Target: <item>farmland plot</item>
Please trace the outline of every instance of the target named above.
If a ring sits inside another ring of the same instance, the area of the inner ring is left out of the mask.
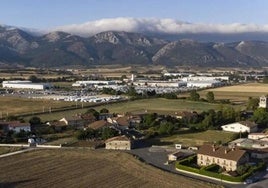
[[[0,164],[1,168],[0,175],[0,187],[85,187],[190,187],[194,188],[200,187],[204,188],[209,187],[217,187],[216,185],[212,185],[207,183],[164,172],[149,165],[142,163],[130,155],[125,153],[112,151],[80,149],[74,150],[60,149],[62,150],[38,150],[31,152],[0,159]]]

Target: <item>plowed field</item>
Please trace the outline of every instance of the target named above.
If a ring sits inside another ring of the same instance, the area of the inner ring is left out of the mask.
[[[68,149],[68,150],[60,149],[62,150],[38,150],[8,157],[0,159],[0,164],[1,168],[0,173],[0,187],[36,187],[40,188],[45,187],[105,187],[109,188],[118,187],[167,187],[200,188],[215,187],[214,185],[172,174],[162,171],[139,161],[127,153],[101,150],[83,150],[79,149],[75,150]]]

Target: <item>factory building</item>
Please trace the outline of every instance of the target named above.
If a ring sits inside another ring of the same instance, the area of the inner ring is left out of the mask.
[[[30,81],[14,80],[12,81],[4,81],[2,82],[2,86],[3,88],[20,89],[25,89],[42,90],[51,89],[52,87],[53,86],[49,83],[33,83]]]
[[[192,87],[203,88],[218,87],[223,85],[224,84],[220,81],[214,80],[207,80],[205,81],[188,81],[187,83],[187,87],[191,87],[190,88]]]
[[[87,86],[91,86],[104,85],[115,85],[116,83],[115,81],[95,80],[89,80],[85,81],[77,81],[73,84],[71,85],[75,87]]]

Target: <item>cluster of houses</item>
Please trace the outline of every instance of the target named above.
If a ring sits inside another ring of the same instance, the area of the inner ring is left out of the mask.
[[[65,117],[55,121],[47,122],[47,126],[51,126],[57,131],[61,131],[66,130],[67,126],[76,129],[80,129],[85,130],[89,128],[96,130],[100,130],[106,127],[112,128],[116,130],[120,135],[109,139],[105,141],[106,149],[127,150],[133,149],[136,140],[143,138],[143,135],[135,129],[136,125],[141,123],[142,120],[140,115],[120,115],[116,116],[110,113],[100,113],[97,121],[92,112],[87,114],[78,114],[74,116],[69,117]],[[34,130],[34,127],[31,126],[30,123],[23,123],[19,121],[0,121],[0,136],[5,134],[9,132],[9,131],[13,131],[17,133],[21,131],[30,132]]]
[[[5,133],[11,131],[15,131],[13,132],[18,133],[22,130],[26,132],[30,132],[31,131],[31,127],[30,123],[26,123],[18,121],[0,121],[0,133],[4,134]]]
[[[223,132],[224,131],[240,133],[248,132],[248,138],[240,138],[232,141],[226,146],[219,146],[206,144],[197,148],[194,152],[185,153],[185,152],[178,151],[169,156],[169,160],[177,160],[188,156],[194,153],[197,154],[197,164],[201,166],[206,166],[212,164],[217,164],[227,171],[235,171],[237,167],[249,161],[249,159],[257,159],[268,160],[268,132],[257,132],[258,128],[256,123],[248,121],[241,121],[221,126]],[[85,130],[89,128],[96,130],[102,129],[106,127],[112,128],[118,131],[121,135],[105,140],[105,149],[126,150],[132,150],[135,146],[135,141],[143,138],[142,134],[141,134],[134,128],[142,122],[142,114],[132,114],[116,115],[109,113],[100,113],[97,121],[92,113],[87,114],[83,114],[62,118],[56,121],[48,122],[48,126],[53,126],[58,131],[62,131],[68,126],[78,129],[83,129]],[[0,133],[11,131],[18,132],[22,130],[26,131],[31,131],[31,125],[28,123],[22,123],[18,121],[0,121]],[[260,99],[259,107],[268,109],[268,97],[262,96]],[[177,118],[197,115],[196,112],[183,112],[175,114]]]
[[[49,122],[47,124],[54,127],[55,129],[59,131],[63,130],[67,125],[76,129],[81,129],[85,130],[89,128],[96,130],[100,130],[108,127],[116,130],[121,135],[109,139],[105,141],[106,149],[124,150],[128,150],[133,149],[136,140],[143,138],[143,135],[135,129],[135,126],[141,123],[142,119],[140,115],[120,115],[114,116],[114,114],[108,113],[100,113],[97,121],[92,114],[75,115],[77,116],[67,117],[63,118],[57,121]]]
[[[247,138],[240,138],[232,141],[228,143],[228,146],[217,146],[214,144],[206,144],[201,146],[196,149],[195,154],[197,154],[197,164],[200,166],[205,166],[213,164],[217,164],[227,171],[233,171],[237,170],[238,166],[247,163],[250,159],[254,159],[268,161],[268,131],[264,132],[257,132],[258,128],[256,123],[249,121],[241,121],[221,126],[223,131],[238,133],[249,133]],[[173,153],[168,155],[168,159],[172,161],[187,157],[187,153],[179,151]],[[260,96],[259,108],[268,108],[268,96]],[[189,113],[185,113],[187,114],[182,115],[189,115]]]

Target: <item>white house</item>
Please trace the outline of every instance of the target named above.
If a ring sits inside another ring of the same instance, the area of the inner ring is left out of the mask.
[[[31,127],[29,123],[21,123],[16,121],[14,122],[10,122],[8,125],[8,130],[12,131],[11,130],[17,133],[23,130],[23,131],[28,132],[32,131],[31,130]]]
[[[252,133],[248,135],[248,139],[257,140],[259,140],[268,141],[268,134],[266,133]]]
[[[223,130],[224,131],[240,133],[241,131],[241,133],[246,132],[250,133],[258,131],[257,130],[257,124],[253,123],[255,122],[245,121],[240,121],[242,122],[237,122],[221,126],[221,127]]]

